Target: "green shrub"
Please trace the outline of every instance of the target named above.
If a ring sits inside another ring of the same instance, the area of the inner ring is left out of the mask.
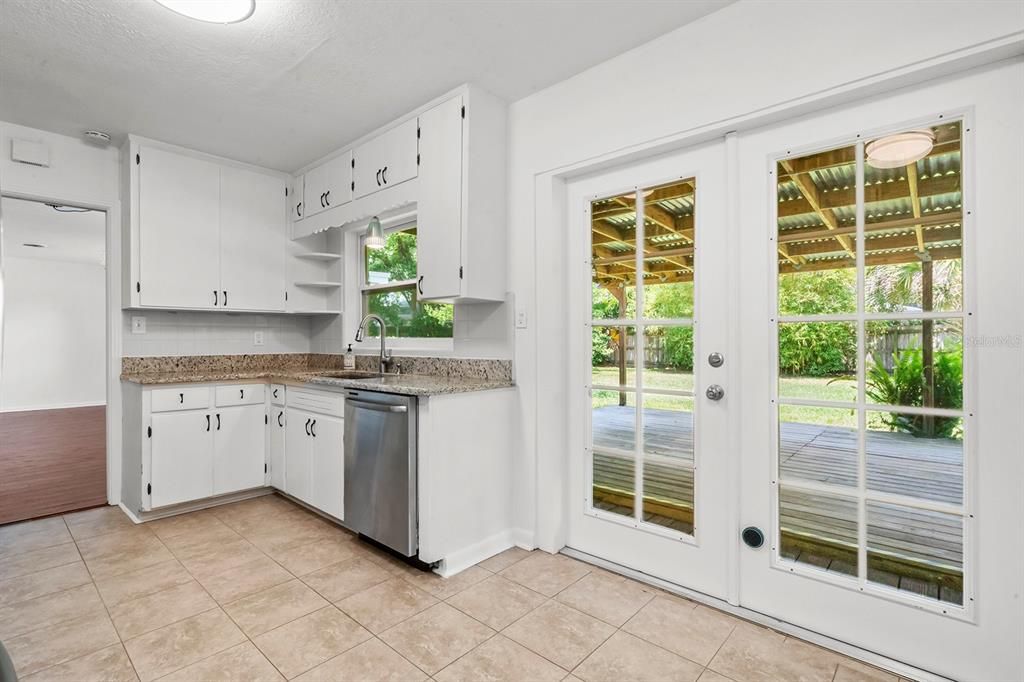
[[[866,372],[866,395],[873,402],[891,405],[923,406],[924,384],[923,354],[920,348],[912,348],[893,353],[893,369],[890,373],[877,355],[872,357]],[[952,409],[962,408],[962,347],[958,345],[946,350],[935,350],[933,361],[934,407]],[[960,435],[959,418],[929,416],[880,412],[880,421],[892,430],[908,433],[918,437],[954,438]]]

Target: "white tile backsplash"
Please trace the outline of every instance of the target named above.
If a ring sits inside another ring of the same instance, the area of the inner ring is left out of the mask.
[[[303,353],[311,351],[311,318],[304,316],[260,314],[242,314],[214,312],[132,311],[123,313],[123,356],[251,354],[272,353]],[[131,334],[131,319],[132,315],[145,317],[147,321],[147,334]],[[254,333],[257,329],[264,331],[264,346],[254,345]]]

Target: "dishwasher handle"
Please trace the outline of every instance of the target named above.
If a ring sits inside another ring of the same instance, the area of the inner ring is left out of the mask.
[[[362,409],[366,409],[383,412],[398,413],[404,413],[408,411],[408,407],[404,405],[390,405],[358,401],[350,398],[345,401]]]

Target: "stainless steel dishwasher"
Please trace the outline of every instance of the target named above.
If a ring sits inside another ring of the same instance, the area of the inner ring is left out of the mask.
[[[418,549],[417,522],[417,422],[415,397],[367,391],[347,390],[345,403],[344,468],[344,521],[351,529],[408,557],[416,556]]]

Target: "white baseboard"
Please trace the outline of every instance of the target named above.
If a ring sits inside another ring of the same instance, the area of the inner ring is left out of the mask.
[[[450,577],[517,544],[514,539],[514,531],[510,529],[491,536],[475,544],[448,555],[441,563],[435,572],[445,578]]]
[[[138,524],[222,505],[268,495],[275,492],[273,488],[265,487],[220,496],[181,504],[149,512],[133,512],[122,503],[117,504],[133,522]]]
[[[514,544],[519,547],[528,551],[531,551],[537,547],[534,534],[533,532],[526,529],[518,528],[511,529],[511,531]]]

